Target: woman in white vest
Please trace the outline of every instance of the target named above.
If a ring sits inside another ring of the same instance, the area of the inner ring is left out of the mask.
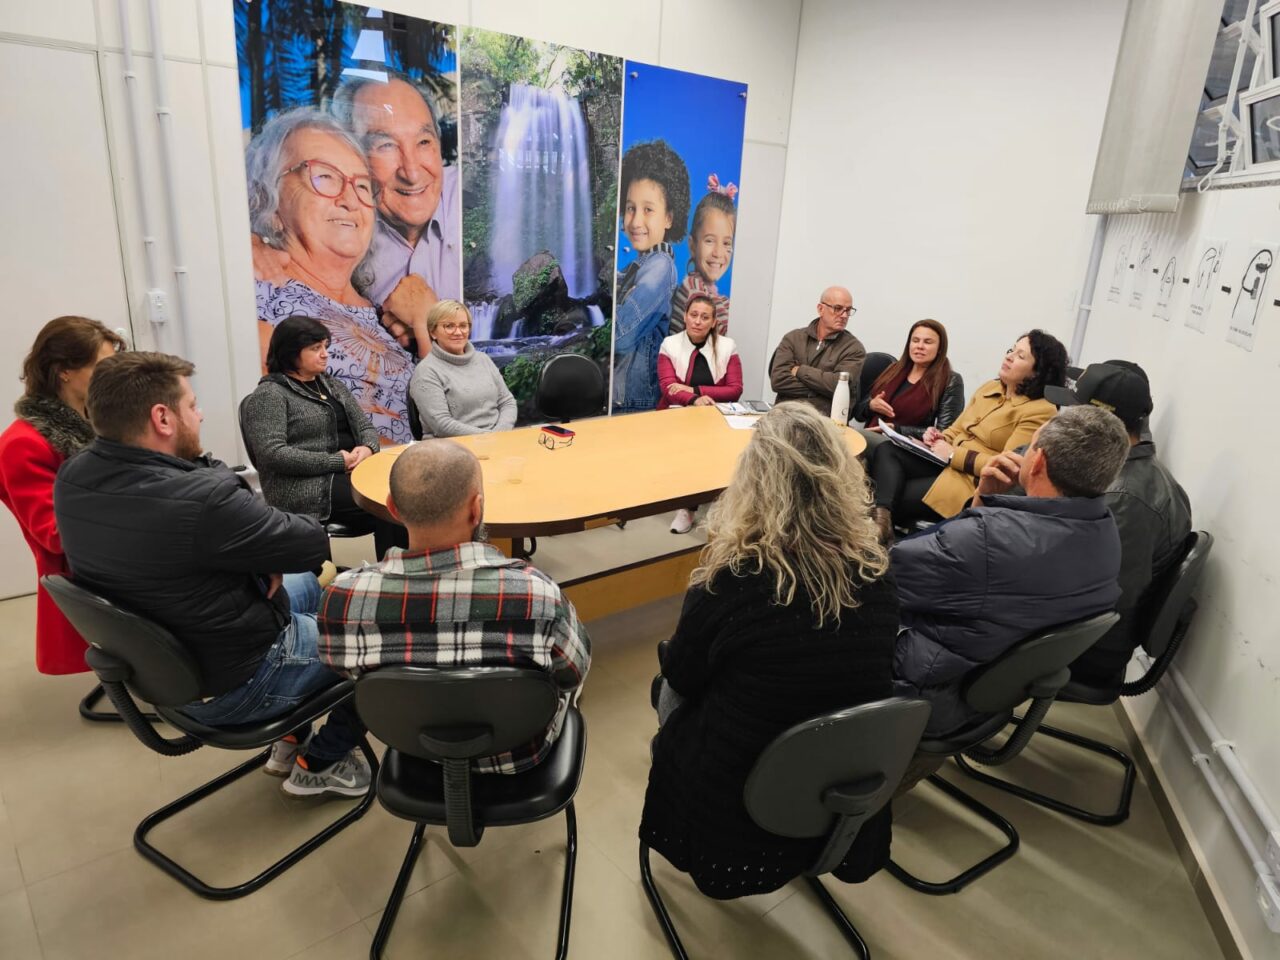
[[[657,363],[657,371],[661,394],[657,409],[664,409],[671,406],[704,405],[738,400],[742,393],[741,365],[733,339],[715,333],[715,302],[706,295],[694,295],[688,301],[685,308],[685,329],[662,340]],[[693,509],[680,509],[674,516],[671,528],[673,533],[689,533],[694,523]]]

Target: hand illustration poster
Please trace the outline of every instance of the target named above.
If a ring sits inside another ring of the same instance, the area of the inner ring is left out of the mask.
[[[1120,303],[1121,293],[1129,263],[1129,256],[1132,242],[1131,238],[1126,237],[1122,239],[1113,259],[1111,279],[1107,291],[1106,298],[1109,302]]]
[[[1263,306],[1268,274],[1274,263],[1274,251],[1272,247],[1255,243],[1248,250],[1249,255],[1238,281],[1238,285],[1226,336],[1227,342],[1252,352],[1259,314]]]
[[[1190,288],[1186,321],[1186,326],[1199,331],[1204,332],[1207,315],[1213,301],[1214,294],[1220,282],[1221,267],[1226,245],[1225,241],[1207,238],[1202,240],[1195,259],[1191,262]]]
[[[1177,270],[1178,263],[1176,255],[1170,255],[1160,272],[1153,314],[1158,319],[1169,321],[1170,317],[1171,303],[1178,283]]]
[[[1146,293],[1151,278],[1154,238],[1148,235],[1142,239],[1137,257],[1133,264],[1133,278],[1129,304],[1131,308],[1142,309]]]

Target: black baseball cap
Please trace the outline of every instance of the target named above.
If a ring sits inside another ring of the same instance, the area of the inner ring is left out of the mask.
[[[1066,406],[1090,403],[1112,412],[1128,426],[1135,425],[1151,412],[1153,408],[1148,377],[1138,364],[1121,360],[1110,360],[1104,363],[1092,364],[1082,370],[1078,370],[1074,388],[1047,386],[1044,391],[1044,397],[1057,406]]]

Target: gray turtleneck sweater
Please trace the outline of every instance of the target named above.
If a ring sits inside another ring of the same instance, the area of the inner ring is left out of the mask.
[[[436,344],[415,369],[410,385],[410,394],[417,407],[425,437],[449,437],[512,429],[516,421],[517,405],[493,361],[469,343],[461,356],[449,353]]]

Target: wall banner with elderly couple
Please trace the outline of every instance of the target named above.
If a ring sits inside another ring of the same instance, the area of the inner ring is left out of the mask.
[[[519,424],[540,420],[533,399],[541,368],[556,353],[575,352],[592,358],[613,381],[613,408],[619,412],[656,406],[656,342],[683,327],[684,303],[693,292],[711,295],[722,333],[727,323],[746,86],[634,63],[574,48],[431,21],[335,0],[231,0],[234,6],[257,309],[257,332],[264,358],[273,327],[291,314],[315,317],[329,329],[328,370],[347,385],[388,445],[410,441],[408,387],[418,360],[444,347],[428,318],[438,301],[459,301],[467,313],[450,314],[450,338],[469,317],[471,346],[492,358],[517,405]],[[633,199],[657,226],[627,225],[627,198],[619,193],[620,166],[634,192],[659,183],[673,192],[655,216],[652,197]],[[665,258],[661,279],[642,265]],[[615,343],[615,296],[621,311]]]

